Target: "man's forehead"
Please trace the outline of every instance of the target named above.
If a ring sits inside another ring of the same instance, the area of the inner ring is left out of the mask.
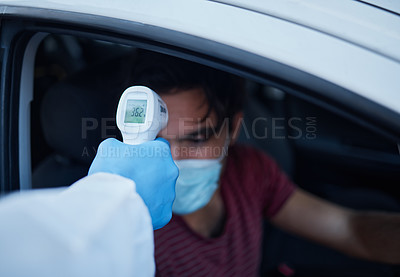
[[[169,93],[161,95],[161,97],[167,105],[168,109],[171,114],[175,114],[186,115],[186,117],[204,117],[209,107],[208,100],[203,89],[201,88],[192,88],[194,89],[180,90],[174,89]]]
[[[177,91],[171,94],[161,95],[167,106],[169,114],[169,121],[166,129],[169,134],[178,134],[182,136],[204,128],[210,127],[211,129],[217,122],[215,111],[209,111],[209,106],[203,90],[199,88],[194,89]]]
[[[166,134],[182,137],[189,135],[193,135],[197,133],[202,133],[208,129],[212,129],[216,127],[216,121],[215,113],[211,112],[209,116],[204,117],[176,117],[170,118],[166,128],[162,131],[163,135]]]

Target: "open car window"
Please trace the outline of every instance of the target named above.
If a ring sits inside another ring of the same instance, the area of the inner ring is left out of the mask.
[[[34,67],[34,90],[30,116],[31,128],[30,140],[31,144],[32,180],[32,187],[67,185],[85,175],[100,141],[108,137],[120,138],[120,133],[115,124],[115,113],[120,94],[130,85],[128,77],[135,65],[135,60],[138,47],[69,35],[47,35],[38,46]],[[383,190],[390,190],[399,179],[396,169],[399,163],[397,142],[372,131],[356,121],[319,106],[298,96],[302,92],[301,88],[292,95],[293,87],[277,83],[277,87],[266,80],[266,82],[246,77],[246,91],[247,97],[244,120],[241,127],[240,141],[258,147],[272,155],[289,175],[301,179],[297,182],[306,186],[317,182],[354,185],[364,187],[378,187]],[[56,181],[62,177],[50,165],[60,164],[64,169],[70,167],[71,172],[65,172],[66,181]],[[325,177],[326,170],[333,171],[345,170],[336,182],[330,177]],[[54,173],[54,180],[44,181],[41,176],[45,176],[50,172]],[[372,163],[376,163],[374,171],[365,170]],[[315,172],[311,181],[304,172]],[[352,172],[346,169],[347,163],[353,165]],[[325,165],[323,169],[317,169],[321,161]],[[381,178],[385,178],[386,182],[377,182]],[[359,178],[356,183],[352,178]],[[51,170],[44,168],[49,165]]]

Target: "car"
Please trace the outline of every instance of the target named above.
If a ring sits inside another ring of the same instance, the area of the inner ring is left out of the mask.
[[[118,96],[127,86],[126,77],[132,70],[138,50],[143,49],[192,61],[240,76],[246,80],[247,99],[240,140],[269,153],[298,186],[328,200],[356,209],[375,209],[400,212],[400,6],[396,1],[374,0],[352,1],[292,0],[270,1],[248,0],[196,0],[138,1],[132,0],[44,1],[0,0],[1,81],[0,89],[0,193],[4,195],[14,191],[68,185],[86,175],[99,143],[107,137],[122,138],[114,122]],[[285,233],[266,223],[261,275],[293,276],[394,276],[400,272],[398,267],[357,260]]]

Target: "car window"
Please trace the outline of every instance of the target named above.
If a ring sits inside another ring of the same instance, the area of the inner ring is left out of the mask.
[[[32,177],[33,187],[42,187],[67,185],[85,175],[100,141],[108,137],[121,137],[115,125],[115,114],[118,97],[129,84],[126,78],[134,67],[135,63],[136,47],[79,37],[62,35],[49,35],[42,42],[38,49],[35,65],[35,80],[34,95],[31,108]],[[381,190],[389,192],[394,184],[400,180],[396,169],[399,164],[398,149],[396,142],[376,134],[352,121],[314,104],[303,100],[289,91],[247,78],[246,85],[247,100],[240,141],[260,148],[274,157],[285,171],[301,185],[308,186],[318,182],[367,187],[377,187]],[[324,177],[325,171],[331,171],[332,164],[336,172],[340,171],[336,179]],[[367,174],[364,170],[369,167],[371,162],[380,164]],[[318,173],[309,178],[304,172],[315,172],[318,168]],[[351,164],[352,172],[347,169],[346,163]],[[59,166],[63,174],[56,173]],[[48,177],[51,171],[55,176]],[[383,178],[386,182],[377,182]]]

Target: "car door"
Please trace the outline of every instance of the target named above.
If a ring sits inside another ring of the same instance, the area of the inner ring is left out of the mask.
[[[55,46],[57,56],[65,55],[74,65],[68,70],[66,65],[59,71],[61,61],[56,62],[52,72],[61,72],[59,76],[45,75],[58,80],[51,80],[51,87],[65,84],[63,78],[69,79],[86,67],[97,66],[96,62],[110,52],[119,52],[123,48],[142,48],[187,59],[233,73],[247,79],[251,92],[246,117],[252,124],[259,117],[254,130],[248,127],[249,135],[242,133],[244,142],[253,143],[274,156],[300,186],[325,196],[331,196],[327,188],[321,189],[320,184],[351,185],[373,187],[395,195],[399,178],[397,148],[400,136],[400,120],[396,90],[400,65],[393,56],[392,50],[386,55],[344,38],[287,17],[232,1],[194,1],[190,4],[178,1],[161,4],[120,1],[120,5],[111,6],[104,1],[82,5],[75,1],[67,7],[44,1],[33,1],[26,7],[22,1],[3,1],[1,25],[1,46],[0,173],[1,193],[32,188],[32,175],[38,172],[38,167],[48,158],[67,167],[71,165],[69,154],[77,150],[78,154],[95,153],[95,149],[77,144],[86,139],[81,131],[84,125],[86,131],[97,123],[102,138],[101,132],[103,127],[107,130],[111,121],[103,125],[92,113],[78,117],[77,129],[60,128],[76,135],[78,143],[60,143],[56,145],[71,146],[73,150],[55,147],[47,142],[40,116],[44,97],[50,86],[35,86],[48,80],[39,80],[41,53],[51,56],[51,50],[41,51]],[[61,177],[72,176],[69,171],[63,175],[46,167],[41,175],[56,175],[52,185],[68,184],[84,174],[83,166],[73,180]],[[271,236],[279,244],[275,247],[269,247],[273,257],[278,249],[290,249],[290,241]],[[83,83],[72,81],[72,92],[86,91],[90,78]],[[81,49],[85,54],[74,62],[70,49]],[[308,257],[311,262],[316,258],[296,253],[293,258],[296,262]],[[284,252],[272,265],[273,270],[287,257]],[[263,136],[264,126],[257,123],[271,123],[269,135]],[[72,107],[65,110],[65,123],[71,122],[68,117],[74,114]],[[164,12],[173,8],[175,13]],[[101,78],[106,81],[107,71]],[[68,51],[61,51],[66,44]],[[53,61],[44,64],[51,67]],[[64,136],[56,133],[56,139]],[[377,181],[386,183],[382,187]],[[369,10],[371,16],[377,13]]]

